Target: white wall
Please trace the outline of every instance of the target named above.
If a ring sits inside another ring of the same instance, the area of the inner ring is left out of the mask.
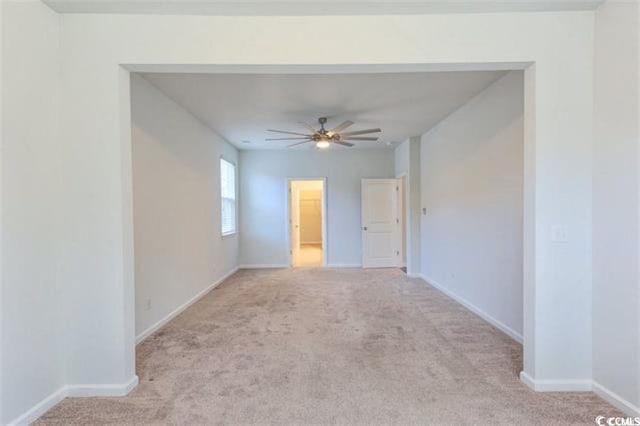
[[[341,67],[333,64],[372,65],[377,70],[424,64],[458,64],[473,70],[480,64],[512,63],[526,68],[525,125],[525,208],[525,278],[524,370],[537,387],[581,388],[592,377],[592,275],[602,268],[592,268],[592,232],[602,232],[592,222],[592,188],[602,184],[593,178],[593,68],[594,12],[508,13],[401,16],[273,17],[98,15],[66,15],[62,18],[61,75],[63,83],[62,136],[48,157],[49,162],[34,164],[34,156],[12,154],[3,146],[3,268],[11,264],[5,224],[12,218],[19,229],[38,229],[41,222],[53,216],[52,206],[58,207],[60,237],[48,240],[50,251],[60,256],[56,294],[65,327],[59,334],[63,342],[67,384],[85,384],[89,392],[95,392],[93,385],[120,385],[134,376],[135,355],[133,246],[128,74],[120,64],[165,64],[193,71],[183,64],[238,64],[234,69],[247,72],[251,64],[264,64],[280,71],[314,72],[363,69],[357,66]],[[15,45],[18,61],[7,61],[8,53],[3,52],[3,93],[10,74],[17,78],[49,67],[24,67],[24,61],[41,61],[49,55],[22,55],[26,52],[53,52],[56,38],[49,24],[42,25],[42,12],[28,16],[3,8],[3,25],[47,34],[45,45],[51,49],[32,48],[29,36]],[[10,282],[10,271],[3,271],[3,308],[13,302],[16,310],[30,311],[31,297],[14,297],[35,288],[33,276],[49,269],[48,260],[29,254],[19,258],[41,266]],[[63,182],[54,204],[48,204],[44,185],[36,192],[33,181],[54,186],[54,179],[12,180],[27,189],[20,198],[4,188],[14,172],[30,170],[37,176],[49,178],[53,175],[45,172],[57,157],[66,161],[57,177]],[[26,140],[38,140],[39,146],[56,138],[48,120],[31,120],[34,115],[44,118],[52,115],[28,112],[16,114],[19,123],[29,122],[29,132],[19,133]],[[43,321],[10,323],[3,318],[3,361],[20,358],[20,347],[5,344],[8,336],[49,326]],[[567,227],[570,241],[560,246],[551,243],[550,232],[554,223]],[[17,90],[54,77],[48,72],[13,86]],[[26,105],[4,93],[3,126],[7,127],[7,105]],[[321,33],[307,30],[329,23],[347,30]],[[15,211],[28,210],[31,202],[46,207],[18,217]],[[32,379],[45,389],[51,381],[44,375]],[[52,98],[38,94],[37,112]],[[4,45],[18,38],[4,29]],[[9,131],[3,127],[3,144],[7,145]],[[29,367],[9,374],[29,374]]]
[[[608,400],[624,400],[635,407],[635,415],[640,415],[640,333],[639,215],[640,171],[638,160],[640,153],[640,39],[640,5],[628,2],[609,2],[601,6],[596,15],[595,126],[594,150],[593,245],[593,380],[607,391]],[[625,411],[632,412],[629,406]]]
[[[422,219],[422,258],[421,271],[426,280],[472,305],[510,330],[510,334],[521,339],[523,326],[523,73],[514,71],[497,81],[422,136],[421,166],[422,180],[422,204],[427,213]]]
[[[2,151],[4,135],[4,129],[3,122],[4,118],[3,111],[3,88],[4,84],[3,75],[3,53],[0,53],[0,119],[0,146],[0,224],[3,223],[2,194],[2,169],[3,171]],[[4,256],[2,256],[2,251],[3,247],[1,225],[0,228],[0,347],[3,343],[3,317],[2,312],[3,296],[3,267],[2,267]],[[0,351],[0,422],[4,420],[3,373],[4,365],[2,351]],[[3,11],[4,7],[0,3],[0,47],[4,53],[3,43],[4,37]]]
[[[65,190],[59,176],[63,158],[59,150],[59,42],[60,17],[40,2],[2,2],[2,166],[2,266],[1,347],[2,357],[0,423],[6,424],[57,390],[65,381],[65,369],[61,361],[61,325],[57,297],[63,283],[59,280],[60,254],[68,240],[59,196]]]
[[[141,335],[175,310],[237,267],[238,239],[236,235],[222,237],[220,227],[220,155],[237,165],[237,150],[218,136],[143,78],[135,75],[132,79],[132,124],[136,302],[136,337]]]
[[[61,74],[63,84],[62,135],[54,149],[31,151],[50,153],[46,162],[35,163],[32,155],[15,155],[3,145],[3,268],[13,264],[5,225],[13,219],[18,229],[42,229],[41,222],[58,215],[60,238],[37,239],[60,257],[56,292],[65,327],[56,337],[62,337],[67,384],[87,385],[87,392],[96,392],[94,385],[120,385],[134,376],[135,356],[133,245],[128,74],[120,64],[165,64],[192,71],[191,64],[235,65],[234,70],[256,69],[247,64],[259,64],[286,72],[360,71],[370,65],[376,70],[416,69],[414,64],[461,64],[460,68],[477,69],[483,64],[513,63],[526,69],[525,122],[525,208],[525,278],[524,369],[535,387],[582,388],[592,377],[592,274],[602,268],[592,268],[592,232],[602,232],[592,222],[592,188],[601,184],[593,179],[593,70],[594,12],[555,12],[388,16],[295,17],[249,16],[238,17],[220,16],[65,15],[62,19]],[[29,36],[14,45],[17,61],[7,61],[8,53],[3,52],[3,144],[7,146],[8,105],[27,105],[6,93],[9,74],[20,79],[14,90],[36,87],[33,81],[55,79],[49,71],[30,81],[19,78],[50,66],[49,55],[23,55],[27,52],[54,52],[55,35],[49,18],[43,26],[42,13],[26,16],[13,7],[3,9],[3,25],[48,35],[38,44],[49,49],[32,48]],[[33,301],[21,294],[37,288],[34,276],[54,267],[31,252],[18,258],[39,269],[24,267],[18,280],[7,280],[11,273],[3,270],[3,362],[21,357],[20,346],[6,345],[9,337],[51,326],[44,320],[6,322],[5,305],[28,313]],[[17,123],[30,122],[29,131],[19,132],[22,140],[38,141],[39,146],[56,138],[46,114],[20,111]],[[57,157],[65,160],[58,177],[63,183],[57,192],[44,190],[55,181],[47,171]],[[567,228],[570,241],[560,246],[551,242],[551,227],[558,224]],[[13,181],[22,191],[5,189],[14,173],[29,170],[39,178]],[[41,111],[51,98],[46,88],[29,107]],[[52,382],[46,375],[31,378],[39,384],[27,389],[42,391]],[[307,29],[330,23],[346,30],[318,33]],[[19,38],[3,28],[3,47]],[[28,367],[11,372],[15,377],[36,371]],[[24,67],[25,61],[43,61],[40,67]],[[48,194],[56,195],[56,203],[47,205]],[[362,64],[344,68],[334,64]],[[3,376],[3,384],[17,381]],[[36,2],[24,7],[42,7]],[[18,217],[21,207],[27,214]],[[31,120],[35,114],[44,120]],[[34,181],[42,185],[36,191]]]
[[[149,64],[162,64],[184,70],[306,72],[438,69],[443,70],[509,66],[526,68],[526,122],[525,199],[534,214],[526,215],[525,279],[524,370],[536,383],[552,380],[570,389],[591,378],[591,247],[594,12],[512,13],[393,16],[241,16],[170,16],[68,14],[61,19],[62,135],[55,150],[65,162],[59,176],[65,184],[55,204],[60,207],[64,235],[51,244],[60,257],[58,307],[63,316],[64,330],[60,332],[65,350],[66,384],[84,385],[85,393],[126,391],[135,376],[133,221],[128,73],[121,65],[149,70],[160,68]],[[566,224],[572,239],[559,250],[551,244],[549,236],[552,224]],[[15,170],[29,170],[32,157],[3,158],[3,165],[15,160]],[[22,228],[36,227],[40,218],[25,215],[19,223]],[[321,33],[307,30],[330,24],[347,30]],[[20,200],[6,198],[3,211],[19,208]],[[24,28],[39,28],[38,19],[28,19]],[[20,300],[16,307],[28,311],[30,301]],[[29,280],[4,284],[24,287]],[[15,19],[4,11],[4,22]],[[566,316],[566,307],[571,305],[573,315]]]
[[[392,150],[384,149],[361,150],[329,149],[325,151],[309,150],[285,151],[240,151],[240,184],[241,190],[240,210],[241,214],[240,247],[242,265],[287,265],[289,248],[287,240],[286,209],[287,205],[286,178],[326,177],[327,211],[327,265],[361,265],[361,220],[360,199],[362,178],[393,178],[394,159]]]
[[[421,241],[420,237],[421,233],[421,192],[420,188],[421,184],[421,175],[420,154],[421,146],[419,137],[410,137],[395,148],[395,177],[405,176],[405,188],[406,206],[404,222],[406,229],[406,251],[407,271],[408,275],[419,275],[421,267]]]

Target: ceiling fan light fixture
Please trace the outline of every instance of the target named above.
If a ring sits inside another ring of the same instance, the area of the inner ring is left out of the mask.
[[[318,122],[321,126],[317,131],[315,127],[305,123],[301,123],[312,133],[304,133],[271,129],[267,129],[267,131],[287,135],[287,137],[271,138],[264,139],[267,141],[301,140],[286,147],[291,148],[308,143],[315,143],[316,147],[320,149],[327,149],[333,144],[349,147],[355,146],[349,141],[377,141],[379,137],[365,136],[374,133],[378,133],[382,130],[378,128],[346,132],[342,132],[347,128],[354,124],[353,122],[348,120],[337,126],[328,130],[324,126],[327,121],[327,117],[319,117]]]

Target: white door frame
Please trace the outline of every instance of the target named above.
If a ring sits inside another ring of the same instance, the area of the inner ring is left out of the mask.
[[[288,266],[293,267],[292,243],[291,228],[291,183],[294,181],[323,181],[322,200],[322,243],[323,259],[322,266],[326,268],[327,262],[328,245],[327,234],[327,177],[289,177],[285,179],[286,206],[285,223],[287,247]]]
[[[400,189],[398,195],[398,217],[400,221],[399,224],[399,241],[398,245],[400,253],[399,258],[399,266],[407,268],[407,274],[409,260],[408,256],[410,252],[409,244],[410,232],[409,210],[408,195],[408,184],[409,176],[407,172],[403,172],[395,176],[396,178]],[[405,241],[405,246],[403,249],[402,242],[403,236]]]

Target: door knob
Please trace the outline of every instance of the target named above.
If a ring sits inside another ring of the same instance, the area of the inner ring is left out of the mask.
[[[367,231],[367,227],[365,225],[363,228],[364,231]]]

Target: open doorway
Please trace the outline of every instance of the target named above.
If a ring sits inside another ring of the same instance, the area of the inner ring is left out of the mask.
[[[294,264],[293,252],[294,246],[299,249],[295,253],[300,254],[299,248],[305,248],[300,234],[297,246],[292,245],[292,241],[297,232],[292,232],[289,220],[291,212],[290,192],[291,181],[304,181],[305,179],[290,178],[306,171],[312,173],[314,177],[307,180],[324,180],[319,175],[331,176],[332,182],[329,188],[341,192],[337,200],[332,199],[332,212],[334,208],[333,203],[339,204],[343,201],[342,192],[343,187],[342,174],[338,175],[333,171],[345,169],[332,163],[330,167],[325,167],[321,161],[322,156],[318,155],[318,165],[314,162],[301,164],[284,159],[277,161],[268,161],[269,167],[262,167],[259,160],[241,162],[236,164],[248,164],[245,170],[249,170],[243,179],[238,178],[241,188],[240,194],[244,194],[244,199],[239,200],[239,206],[244,206],[241,215],[245,227],[241,231],[251,237],[241,244],[237,244],[242,247],[240,262],[243,267],[292,266],[311,266],[302,259],[298,259]],[[414,162],[419,166],[423,160],[419,149],[416,156],[412,148],[407,148],[406,160],[402,157],[401,168],[398,167],[399,160],[395,159],[395,170],[407,170],[405,177],[396,173],[396,178],[403,181],[398,191],[403,190],[399,197],[401,203],[396,207],[400,213],[397,218],[400,230],[406,231],[398,233],[401,243],[399,247],[399,263],[394,263],[393,267],[401,267],[406,261],[410,274],[413,266],[414,276],[420,273],[420,267],[423,259],[431,260],[431,252],[423,257],[420,256],[420,226],[411,227],[410,223],[423,225],[426,220],[422,212],[420,187],[415,191],[415,182],[420,182],[420,177],[413,179]],[[343,210],[336,215],[326,214],[328,203],[324,202],[322,216],[324,230],[320,246],[321,258],[321,262],[316,258],[310,265],[353,266],[358,266],[356,259],[349,258],[343,262],[342,257],[347,251],[342,245],[342,241],[349,236],[340,229],[335,241],[329,236],[327,240],[328,229],[327,215],[332,221],[332,229],[334,223],[347,222],[343,216]],[[140,315],[144,315],[144,310],[151,311],[155,309],[156,303],[140,298],[145,303],[137,309]],[[368,171],[361,166],[364,162],[354,163],[359,171],[361,168],[367,177],[378,175],[377,170]],[[233,244],[236,237],[225,236],[224,238],[215,238],[229,245]],[[252,150],[251,152],[240,152],[243,159],[257,158]],[[390,166],[383,176],[392,177],[394,168]],[[323,197],[328,199],[326,181],[323,187]],[[327,241],[332,244],[331,258],[327,255],[328,251]],[[225,264],[221,267],[216,265],[217,272],[226,272]],[[358,255],[356,243],[355,250],[349,250],[348,254]],[[453,277],[460,281],[460,273],[456,271]],[[219,158],[218,152],[213,157],[209,155],[200,158]],[[271,214],[264,210],[267,206],[274,209]],[[206,218],[213,224],[217,226],[218,220],[210,221],[211,215]],[[357,232],[357,224],[349,227]],[[417,138],[417,146],[421,145],[421,138]],[[291,250],[288,260],[286,250]],[[339,250],[333,250],[338,242]],[[263,253],[269,254],[262,257],[257,255]],[[207,192],[215,195],[215,191],[210,190]],[[284,209],[286,214],[277,214]],[[452,273],[448,272],[445,278],[450,277]],[[264,222],[269,215],[271,221]],[[218,233],[216,228],[210,235]],[[232,261],[232,256],[224,256]],[[222,249],[221,253],[231,252]],[[400,155],[394,149],[395,156]],[[418,250],[413,249],[417,243]],[[288,164],[296,164],[289,168]],[[141,280],[136,280],[138,286]],[[297,202],[298,210],[301,205]],[[447,281],[442,278],[439,282]],[[190,209],[189,212],[198,211]],[[180,235],[186,234],[182,231]]]
[[[322,266],[326,265],[325,186],[325,181],[321,179],[290,179],[289,184],[289,220],[291,267],[307,267]]]

